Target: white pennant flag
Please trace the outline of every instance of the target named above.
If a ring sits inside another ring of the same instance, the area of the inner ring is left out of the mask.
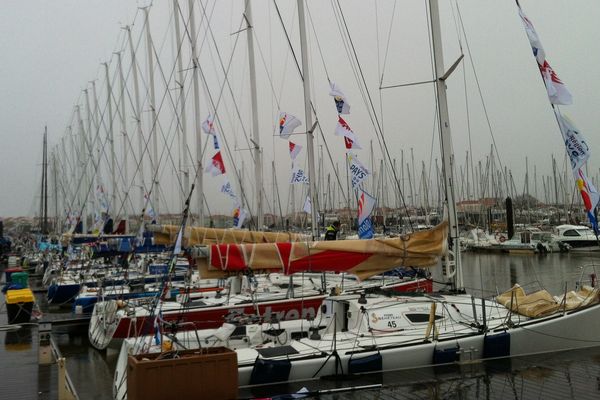
[[[572,96],[564,83],[563,83],[549,64],[547,60],[542,65],[538,64],[542,76],[547,90],[547,93],[551,103],[557,105],[569,105],[573,103]]]
[[[313,213],[312,212],[312,205],[311,201],[310,196],[307,196],[303,207],[303,211],[309,214]]]
[[[238,229],[242,228],[242,227],[247,215],[246,210],[239,206],[234,209],[233,214],[233,224],[234,228],[238,228]]]
[[[584,138],[577,128],[570,119],[563,115],[557,114],[560,130],[570,159],[572,170],[577,171],[583,166],[590,156],[590,150]]]
[[[225,174],[225,168],[223,160],[220,151],[213,156],[210,165],[209,163],[205,169],[205,173],[209,173],[213,176],[217,176],[223,174]]]
[[[355,188],[370,174],[367,168],[358,160],[357,156],[350,152],[347,154],[348,162],[348,167],[350,172],[351,178],[352,187]]]
[[[182,243],[183,231],[183,227],[181,227],[178,233],[174,248],[174,254],[177,255],[181,253],[182,249]]]
[[[284,112],[280,112],[279,119],[279,133],[281,138],[288,139],[293,132],[296,128],[302,125],[301,121],[299,119],[292,115]]]
[[[529,20],[520,7],[519,8],[519,14],[521,18],[534,55],[539,65],[543,65],[545,60],[545,53],[538,35],[531,21]]]
[[[302,148],[302,146],[298,144],[296,144],[290,141],[289,144],[289,148],[290,156],[292,160],[295,160]]]
[[[359,149],[363,148],[359,144],[358,139],[356,135],[349,126],[344,119],[339,116],[338,119],[338,123],[335,130],[335,134],[338,136],[343,136],[345,139],[346,148],[352,148]],[[348,139],[351,143],[350,147],[348,147]]]
[[[222,186],[220,191],[223,193],[224,193],[234,200],[237,200],[237,197],[234,192],[231,183],[228,181],[226,181]]]
[[[291,185],[292,184],[307,184],[309,183],[309,179],[308,177],[301,168],[294,168],[292,171],[292,176],[290,180]]]
[[[344,94],[341,90],[333,81],[330,85],[330,95],[333,96],[338,114],[350,114],[350,106]]]
[[[146,203],[145,211],[146,215],[150,217],[153,221],[155,219],[156,215],[155,211],[154,211],[151,203],[149,198],[149,194],[147,192],[145,195],[144,193],[145,205]]]
[[[214,116],[210,114],[209,114],[206,120],[202,122],[202,129],[206,134],[215,135],[216,135],[216,129],[214,125]]]

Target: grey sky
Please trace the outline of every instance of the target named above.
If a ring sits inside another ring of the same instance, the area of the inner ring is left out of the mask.
[[[138,42],[143,20],[136,1],[7,1],[0,16],[0,53],[0,85],[2,89],[0,167],[0,216],[26,215],[36,211],[43,126],[47,123],[52,147],[64,135],[77,101],[83,106],[81,90],[89,86],[88,81],[96,79],[101,110],[105,110],[106,96],[104,74],[99,62],[114,60],[112,52],[124,46],[122,26],[134,22],[134,40]],[[531,170],[536,164],[539,176],[551,174],[550,154],[558,155],[563,162],[560,136],[513,0],[457,0],[501,160],[511,170],[520,191],[527,156]],[[384,131],[393,156],[400,161],[400,148],[404,148],[406,158],[413,147],[419,176],[421,160],[439,157],[437,136],[431,153],[434,107],[431,86],[378,91],[390,21],[393,25],[383,83],[389,85],[431,79],[424,0],[397,1],[394,15],[394,1],[340,1],[378,113],[382,99]],[[539,33],[549,61],[573,95],[574,105],[562,107],[582,131],[593,151],[588,175],[596,178],[599,164],[600,80],[595,77],[600,60],[598,49],[600,5],[597,1],[524,0],[520,3]],[[264,155],[267,198],[272,201],[271,160],[275,162],[280,192],[285,204],[290,165],[286,142],[272,136],[278,108],[264,68],[268,68],[281,109],[304,119],[301,84],[271,1],[253,1],[256,36],[260,126]],[[374,140],[376,159],[382,158],[366,106],[349,63],[330,2],[308,1],[316,35],[324,56],[322,60],[310,25],[313,100],[333,157],[343,171],[343,143],[333,135],[337,117],[328,89],[325,70],[344,90],[353,108],[346,120],[360,138],[364,149],[357,152],[363,163],[370,165],[369,140]],[[462,38],[465,61],[448,82],[455,155],[462,165],[468,145],[463,74],[465,68],[474,161],[484,159],[492,142],[474,81],[466,43]],[[225,157],[230,182],[240,190],[232,172],[244,165],[244,180],[252,180],[249,152],[232,150],[246,147],[241,124],[249,132],[251,126],[248,93],[246,39],[242,34],[233,57],[230,81],[243,122],[239,122],[227,86],[218,110],[224,132],[236,160]],[[211,23],[223,63],[228,63],[241,18],[242,0],[206,2],[207,13],[214,12]],[[173,68],[172,1],[158,0],[150,11],[153,37],[170,89],[176,86],[168,77]],[[212,96],[217,98],[224,79],[210,34],[202,47],[201,62]],[[448,1],[442,0],[446,67],[460,55],[455,24],[456,12],[452,13]],[[179,211],[179,193],[170,158],[161,162],[161,183],[166,203],[162,210]],[[173,108],[160,73],[156,71],[157,103],[164,103],[159,118],[167,142],[173,141]],[[230,213],[232,203],[218,190],[224,178],[205,175],[205,193],[212,213]],[[279,6],[298,55],[295,1],[278,1]],[[191,156],[195,156],[190,73],[183,78],[187,99],[188,144]],[[146,79],[145,44],[142,39],[138,51],[142,79]],[[201,111],[203,119],[212,107],[203,95]],[[184,65],[189,66],[189,44],[184,42]],[[214,152],[210,147],[204,152],[205,165]],[[126,52],[123,64],[128,75],[130,60]],[[102,184],[110,186],[104,166]],[[292,136],[293,140],[304,145],[304,137]],[[115,72],[115,62],[111,62],[111,78]],[[173,149],[173,163],[177,163],[177,151]],[[134,131],[129,117],[128,132]],[[326,160],[325,171],[333,171]],[[206,25],[201,25],[200,32],[204,36]],[[197,11],[197,26],[202,14]]]

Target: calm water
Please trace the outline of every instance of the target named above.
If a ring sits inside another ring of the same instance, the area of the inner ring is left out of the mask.
[[[355,381],[329,382],[318,381],[302,383],[311,390],[325,390],[335,387],[347,387],[378,383],[384,384],[384,389],[348,392],[320,395],[326,398],[370,399],[375,397],[391,399],[486,398],[530,398],[529,394],[543,392],[543,397],[536,394],[534,398],[594,398],[600,398],[600,348],[597,349],[517,359],[508,363],[479,363],[472,366],[450,369],[428,369],[380,374]],[[572,290],[582,275],[582,264],[597,263],[600,274],[600,254],[553,254],[537,256],[502,255],[463,253],[465,287],[469,292],[479,296],[482,292],[487,296],[506,290],[517,282],[528,290],[544,287],[554,294],[561,294],[565,289]],[[0,398],[40,399],[52,397],[44,389],[55,376],[37,368],[37,330],[32,328],[10,333],[0,331]],[[54,332],[54,338],[67,362],[67,367],[81,399],[110,399],[113,372],[118,354],[114,351],[99,352],[89,346],[86,329],[76,332]],[[279,393],[289,393],[297,390],[303,385],[292,385],[270,389],[270,393],[241,393],[243,397]],[[0,325],[7,323],[3,297],[1,301]],[[68,311],[50,312],[52,318],[71,317]],[[435,269],[433,278],[441,282],[440,269]],[[588,279],[594,269],[585,269],[584,278]]]

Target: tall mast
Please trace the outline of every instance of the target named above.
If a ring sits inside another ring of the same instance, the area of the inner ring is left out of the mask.
[[[92,126],[93,116],[91,110],[89,98],[89,93],[87,88],[83,90],[85,96],[85,100],[87,121],[87,132],[89,139],[89,141],[86,141],[86,147],[85,151],[88,156],[92,161],[92,165],[94,165],[94,155],[92,149],[92,145],[90,142],[90,140],[93,144],[92,135]],[[92,205],[93,209],[96,209],[96,203],[95,196],[92,196],[91,201],[92,199]],[[93,182],[93,176],[94,178],[93,171],[90,177],[90,181]]]
[[[54,208],[54,225],[53,229],[55,233],[59,233],[59,207],[58,186],[59,184],[58,179],[58,175],[57,152],[56,147],[52,154],[53,178],[53,186]]]
[[[79,185],[79,198],[80,212],[83,232],[86,233],[87,219],[86,209],[85,205],[87,201],[87,197],[90,187],[87,181],[87,166],[85,148],[85,131],[83,126],[83,122],[81,118],[80,106],[76,105],[76,111],[79,129],[80,146],[78,150],[78,160],[80,165],[81,177],[80,182],[75,181],[75,183]]]
[[[42,172],[41,199],[40,216],[41,234],[48,234],[47,205],[47,141],[47,127],[45,127],[43,138],[43,149]]]
[[[179,90],[179,121],[178,125],[180,129],[180,144],[179,168],[182,178],[182,183],[181,202],[182,208],[189,194],[189,172],[188,167],[189,165],[187,149],[188,148],[187,139],[185,104],[184,79],[184,75],[182,59],[182,39],[180,27],[180,16],[181,14],[178,0],[173,0],[174,16],[175,43],[176,47],[175,49],[177,62],[178,76],[179,82],[176,82]]]
[[[250,103],[251,103],[253,147],[255,176],[256,183],[255,198],[257,221],[257,230],[262,230],[264,225],[263,192],[262,158],[260,146],[260,136],[259,131],[256,80],[253,33],[253,26],[251,0],[245,0],[245,17],[247,25],[246,32],[248,51],[250,90]]]
[[[111,180],[111,201],[110,206],[114,217],[116,220],[117,204],[117,199],[116,195],[117,191],[116,172],[116,161],[114,141],[113,116],[112,101],[112,89],[110,81],[108,62],[102,64],[105,66],[105,72],[107,92],[108,120],[108,139],[110,144]]]
[[[429,0],[431,24],[433,52],[434,56],[433,60],[435,68],[435,81],[438,104],[438,113],[440,132],[440,141],[442,157],[443,176],[445,180],[446,200],[448,208],[450,244],[449,254],[446,257],[446,268],[451,268],[452,261],[456,270],[452,273],[454,285],[456,289],[463,289],[464,285],[463,282],[462,269],[459,245],[459,239],[458,222],[455,199],[452,163],[452,147],[451,136],[445,80],[451,72],[446,73],[444,68],[438,0]]]
[[[191,49],[191,54],[193,65],[193,74],[192,79],[194,102],[194,111],[195,125],[194,134],[196,138],[196,162],[197,164],[196,173],[198,204],[198,225],[204,226],[203,187],[203,175],[202,156],[201,117],[200,113],[199,84],[199,67],[195,21],[194,14],[194,0],[188,0],[189,22],[190,41]]]
[[[305,113],[305,124],[307,131],[307,145],[309,180],[309,194],[311,202],[311,232],[314,240],[317,236],[317,201],[315,175],[313,126],[311,105],[310,88],[310,78],[308,61],[307,42],[304,8],[304,0],[297,0],[299,24],[302,66]]]
[[[125,221],[125,231],[128,231],[129,218],[128,211],[129,194],[128,171],[128,153],[129,143],[126,124],[125,113],[125,81],[123,72],[121,52],[116,52],[117,58],[117,66],[119,75],[120,89],[119,99],[120,105],[120,110],[119,112],[121,128],[121,132],[123,140],[122,155],[122,167],[121,165],[123,180],[123,190],[124,196],[123,205],[124,203],[123,212],[123,218]]]
[[[148,82],[150,93],[149,99],[151,115],[151,128],[150,133],[152,140],[152,152],[153,152],[151,160],[153,185],[152,186],[153,202],[152,206],[158,217],[159,213],[159,191],[160,193],[158,171],[159,171],[158,146],[157,130],[156,127],[158,123],[157,116],[155,98],[154,76],[153,49],[152,37],[150,32],[149,11],[149,7],[144,8],[145,16],[145,22],[146,40],[148,61],[147,65],[148,69]]]
[[[144,172],[144,144],[145,142],[142,130],[141,121],[141,106],[139,90],[138,69],[131,31],[131,27],[126,25],[125,29],[127,30],[129,47],[132,66],[132,76],[133,82],[135,107],[134,111],[136,124],[136,135],[138,142],[139,155],[137,173],[139,177],[140,199],[140,211],[144,209],[145,204],[144,193],[145,195]]]

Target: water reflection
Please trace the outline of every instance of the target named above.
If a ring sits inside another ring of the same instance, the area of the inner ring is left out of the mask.
[[[9,331],[5,332],[5,337],[4,341],[5,345],[5,351],[10,352],[27,351],[32,349],[32,343],[33,335],[32,328],[26,327],[13,331]]]
[[[485,400],[510,398],[515,400],[540,399],[591,399],[600,398],[600,390],[598,378],[600,374],[600,348],[590,349],[544,355],[473,363],[460,366],[422,368],[366,375],[351,379],[307,381],[267,387],[240,390],[240,398],[263,396],[272,396],[295,393],[303,387],[321,399],[369,399],[373,398],[390,399],[478,399]],[[373,384],[383,384],[382,388],[367,390],[350,390]]]
[[[568,290],[576,290],[576,282],[582,278],[582,265],[593,263],[597,265],[597,273],[600,273],[600,254],[589,253],[584,255],[572,253],[558,253],[542,255],[519,255],[472,253],[462,253],[464,282],[467,292],[480,296],[482,292],[486,296],[491,296],[507,290],[517,283],[529,291],[537,290],[543,287],[555,295],[564,292],[566,283]],[[436,281],[442,281],[440,268],[434,268],[432,272]],[[584,270],[583,278],[588,281],[593,269]]]

